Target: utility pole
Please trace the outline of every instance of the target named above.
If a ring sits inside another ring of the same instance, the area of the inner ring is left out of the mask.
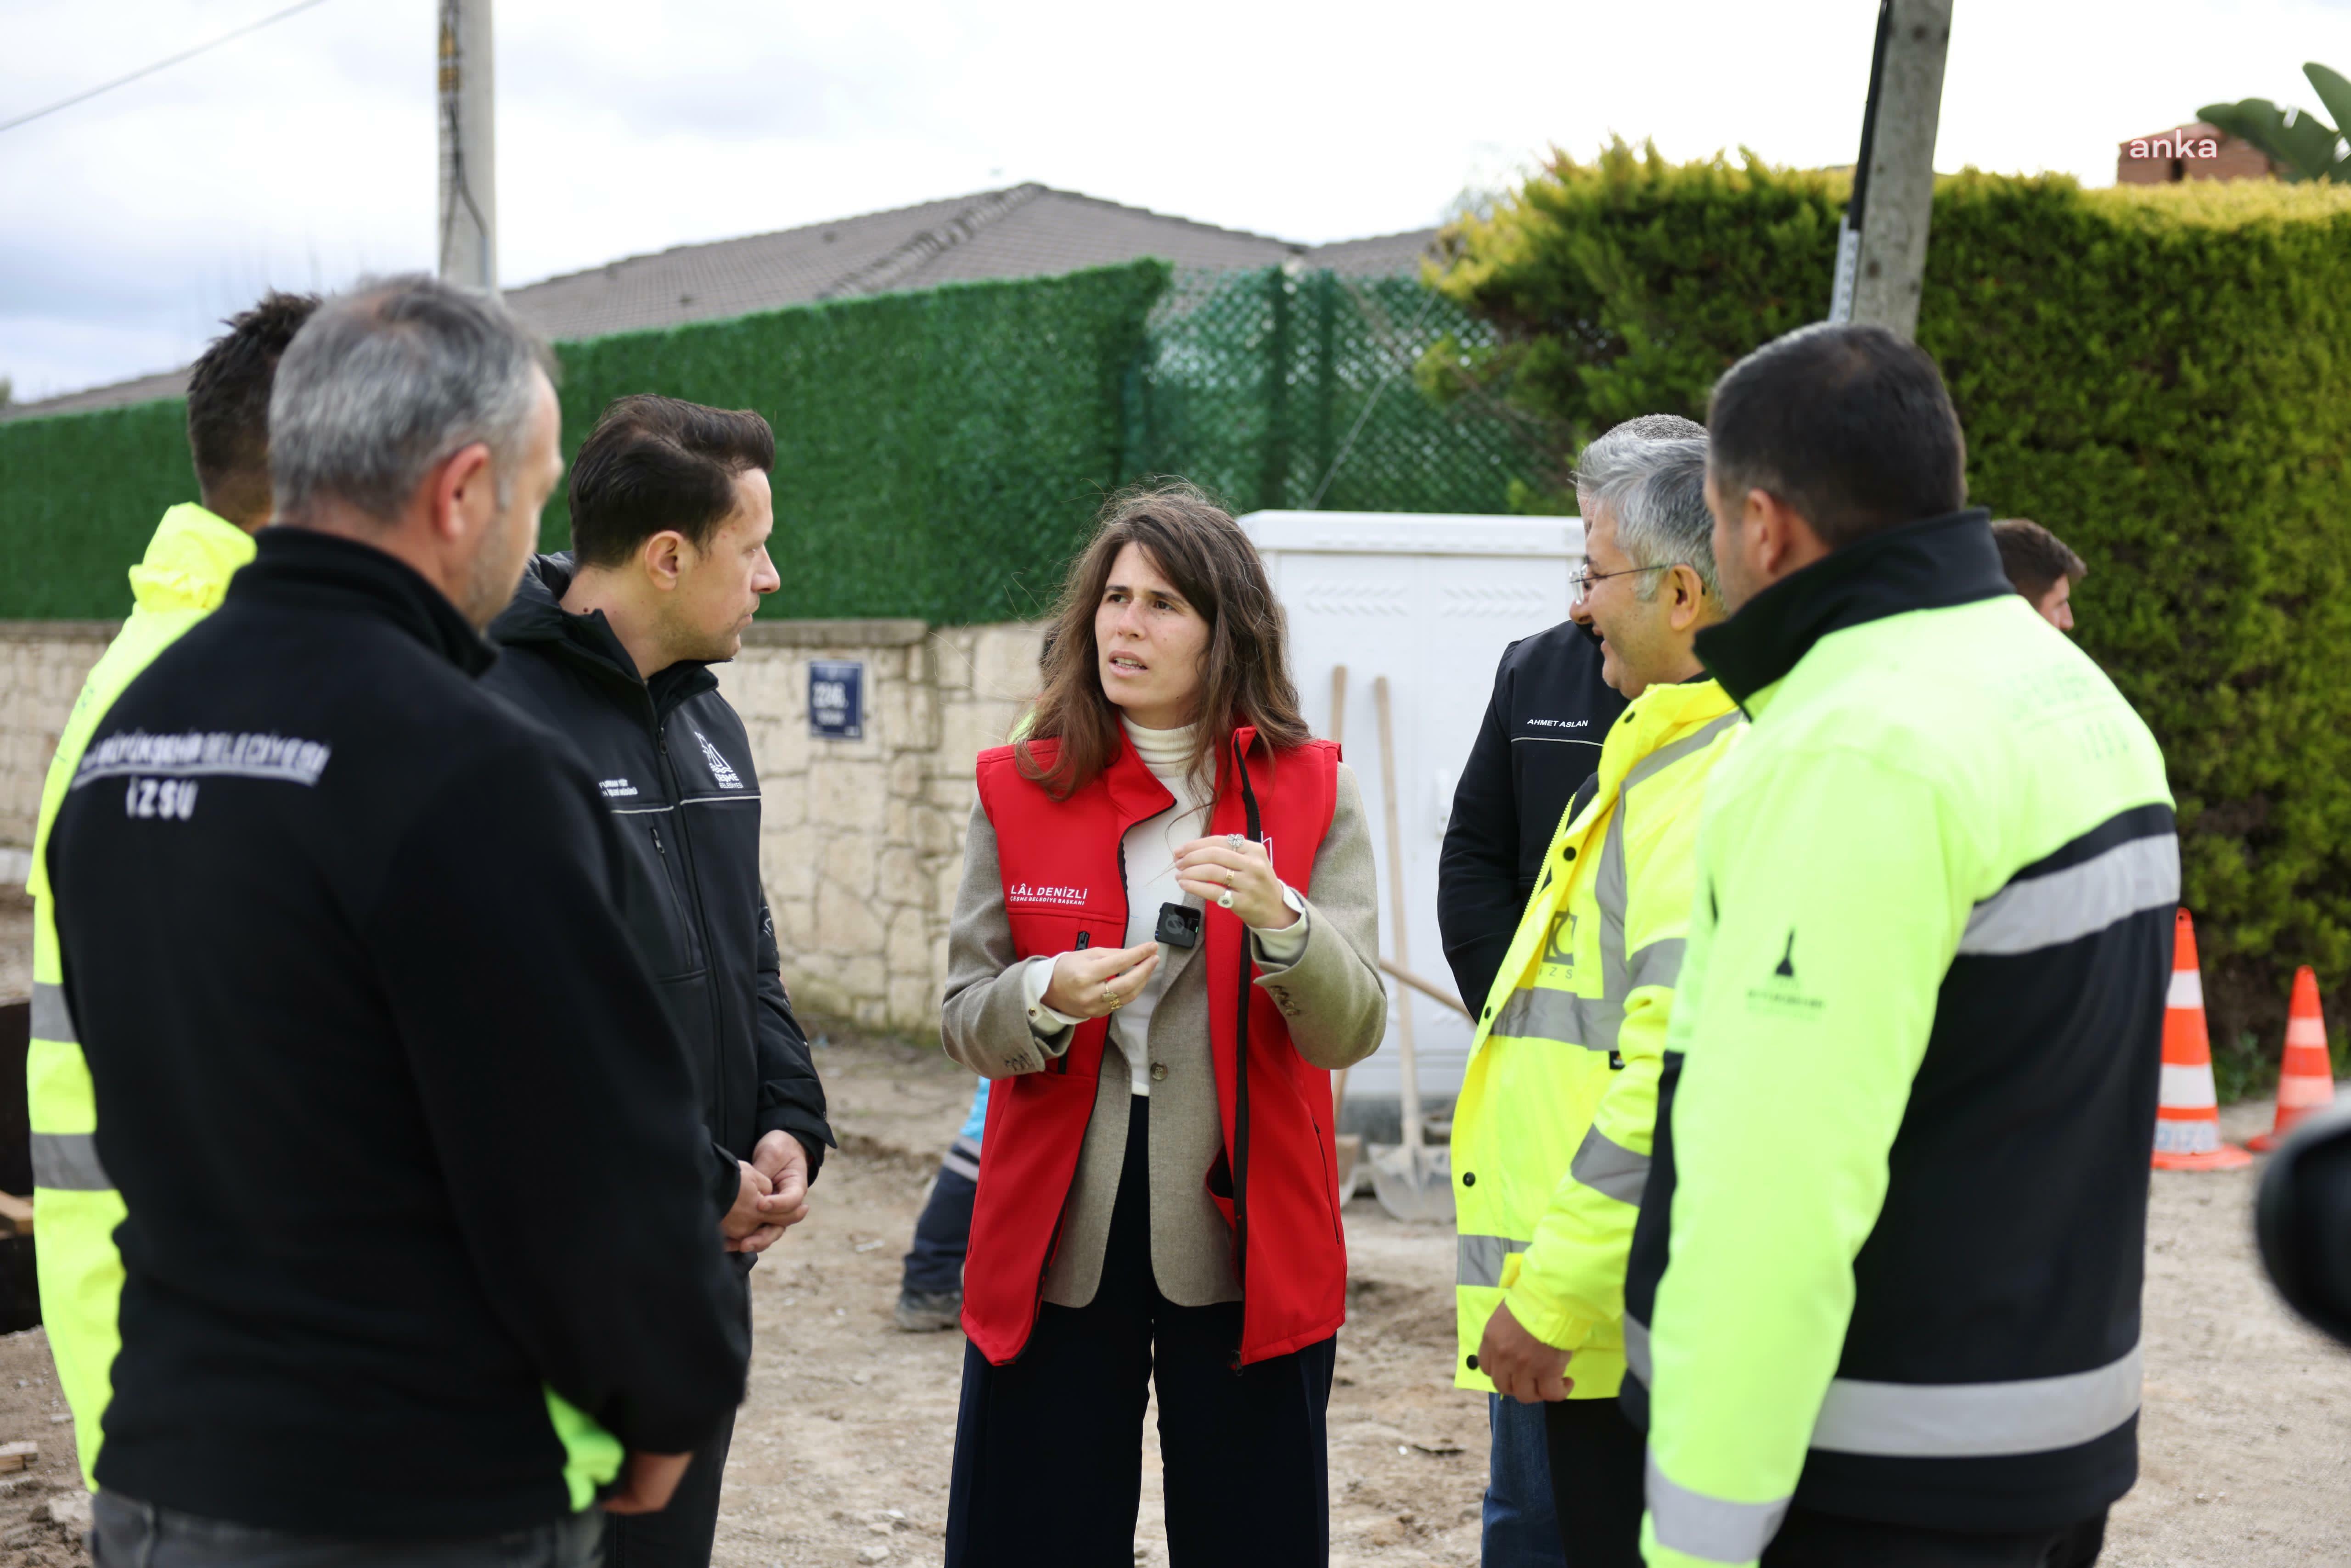
[[[439,275],[444,281],[496,293],[497,286],[492,27],[492,0],[441,0],[438,6]]]
[[[1915,335],[1924,277],[1933,185],[1933,161],[1953,0],[1882,0],[1862,139],[1849,204],[1840,233],[1830,320],[1883,325],[1907,339]]]

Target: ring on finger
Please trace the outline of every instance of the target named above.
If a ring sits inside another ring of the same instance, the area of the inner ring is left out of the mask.
[[[1233,907],[1234,896],[1231,890],[1228,886],[1226,891],[1219,894],[1217,902],[1219,908],[1228,910]]]
[[[1231,868],[1226,868],[1224,881],[1228,888],[1236,883],[1237,876],[1237,872]]]

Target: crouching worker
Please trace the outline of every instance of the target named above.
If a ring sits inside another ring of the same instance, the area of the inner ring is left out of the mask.
[[[993,1080],[965,1281],[966,1363],[947,1525],[949,1566],[1132,1564],[1146,1395],[1155,1377],[1172,1562],[1220,1568],[1322,1563],[1329,1549],[1325,1413],[1344,1300],[1345,1262],[1332,1159],[1329,1071],[1369,1056],[1384,1031],[1371,843],[1357,786],[1332,744],[1310,739],[1287,669],[1280,615],[1256,550],[1229,517],[1188,486],[1170,485],[1119,497],[1068,580],[1044,688],[1024,739],[981,755],[963,881],[954,916],[942,1034],[951,1056]]]
[[[1597,773],[1573,801],[1481,1017],[1456,1114],[1453,1151],[1458,1235],[1458,1384],[1545,1406],[1550,1467],[1564,1557],[1570,1568],[1640,1568],[1644,1440],[1615,1403],[1625,1369],[1623,1304],[1628,1250],[1651,1154],[1659,1067],[1691,904],[1699,802],[1709,774],[1736,741],[1743,721],[1733,701],[1704,673],[1692,647],[1698,631],[1722,618],[1704,494],[1707,444],[1698,438],[1645,440],[1620,426],[1585,450],[1576,475],[1588,545],[1573,614],[1602,634],[1604,678],[1632,702],[1606,736]]]

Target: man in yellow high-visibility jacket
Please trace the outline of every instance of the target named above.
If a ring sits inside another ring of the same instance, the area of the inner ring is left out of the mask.
[[[1575,614],[1602,633],[1604,677],[1633,701],[1606,736],[1596,777],[1570,806],[1482,1015],[1455,1117],[1453,1149],[1458,1235],[1457,1384],[1543,1406],[1550,1466],[1564,1562],[1572,1568],[1638,1568],[1643,1439],[1615,1404],[1625,1367],[1621,1325],[1626,1259],[1652,1145],[1658,1068],[1690,906],[1698,810],[1708,776],[1737,739],[1743,722],[1733,702],[1702,672],[1692,644],[1698,631],[1721,618],[1703,491],[1707,444],[1702,438],[1645,440],[1612,431],[1583,454],[1577,477],[1588,538]]]
[[[219,604],[231,576],[256,555],[253,535],[271,517],[266,416],[277,361],[318,303],[315,297],[272,293],[235,319],[193,368],[187,397],[189,439],[202,501],[167,509],[142,560],[129,570],[135,605],[120,631],[87,678],[57,745],[40,800],[27,889],[35,903],[35,962],[31,1037],[26,1071],[37,1232],[37,1268],[42,1313],[61,1387],[73,1415],[80,1464],[90,1487],[120,1338],[116,1319],[124,1270],[112,1237],[126,1210],[95,1151],[96,1110],[91,1080],[63,998],[61,960],[46,859],[50,829],[89,738],[115,699],[163,650]]]

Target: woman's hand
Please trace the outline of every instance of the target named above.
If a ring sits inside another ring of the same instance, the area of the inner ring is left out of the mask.
[[[1180,886],[1212,905],[1229,910],[1248,925],[1262,930],[1284,930],[1298,921],[1298,914],[1282,899],[1283,888],[1261,843],[1232,834],[1193,841],[1177,850],[1174,864]]]
[[[1156,943],[1123,949],[1079,950],[1063,953],[1055,957],[1050,985],[1041,998],[1043,1005],[1066,1017],[1088,1019],[1106,1016],[1131,1000],[1147,983],[1160,958]]]

